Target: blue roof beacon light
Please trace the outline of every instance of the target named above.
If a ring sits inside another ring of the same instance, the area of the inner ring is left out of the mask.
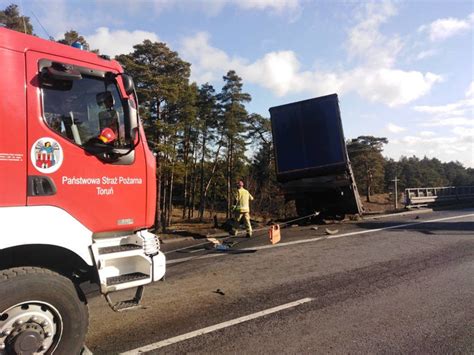
[[[84,47],[82,43],[78,41],[76,41],[72,43],[71,46],[75,48],[77,48],[81,50],[84,50]]]

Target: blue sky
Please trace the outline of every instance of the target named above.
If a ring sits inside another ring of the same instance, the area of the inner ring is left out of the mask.
[[[256,0],[162,0],[153,1],[123,0],[70,1],[60,0],[16,1],[25,15],[30,16],[37,35],[47,37],[31,13],[37,16],[50,35],[59,39],[66,30],[75,29],[83,35],[92,47],[112,55],[131,52],[133,45],[147,39],[165,42],[183,58],[192,64],[192,79],[201,84],[208,81],[219,91],[222,86],[222,76],[230,69],[234,69],[244,80],[244,90],[252,95],[253,100],[247,107],[249,111],[268,116],[268,107],[332,93],[339,93],[344,128],[346,138],[368,135],[389,137],[384,154],[397,160],[401,155],[437,157],[443,161],[457,160],[469,167],[474,167],[474,60],[474,1],[362,1]],[[0,0],[0,7],[5,8],[11,1]]]

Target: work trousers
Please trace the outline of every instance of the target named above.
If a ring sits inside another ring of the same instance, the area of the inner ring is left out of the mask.
[[[236,212],[236,220],[239,224],[242,218],[244,218],[246,229],[247,234],[250,236],[252,235],[252,228],[250,220],[250,216],[249,212]]]

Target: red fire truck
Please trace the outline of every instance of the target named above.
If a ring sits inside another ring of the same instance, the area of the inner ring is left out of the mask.
[[[0,354],[75,354],[82,348],[88,324],[87,300],[80,286],[88,282],[97,284],[111,307],[117,311],[137,307],[143,294],[143,285],[162,279],[165,273],[165,258],[159,249],[158,237],[147,230],[153,225],[156,205],[155,157],[149,149],[137,113],[137,101],[133,81],[116,62],[107,57],[9,30],[0,27],[0,61],[3,83],[0,87]],[[136,287],[135,298],[112,303],[110,293]]]

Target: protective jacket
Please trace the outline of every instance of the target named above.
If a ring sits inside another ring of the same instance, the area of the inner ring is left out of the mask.
[[[242,187],[238,189],[236,195],[235,194],[236,204],[236,211],[241,212],[250,212],[249,204],[249,200],[250,201],[254,199],[252,195],[247,190]]]

